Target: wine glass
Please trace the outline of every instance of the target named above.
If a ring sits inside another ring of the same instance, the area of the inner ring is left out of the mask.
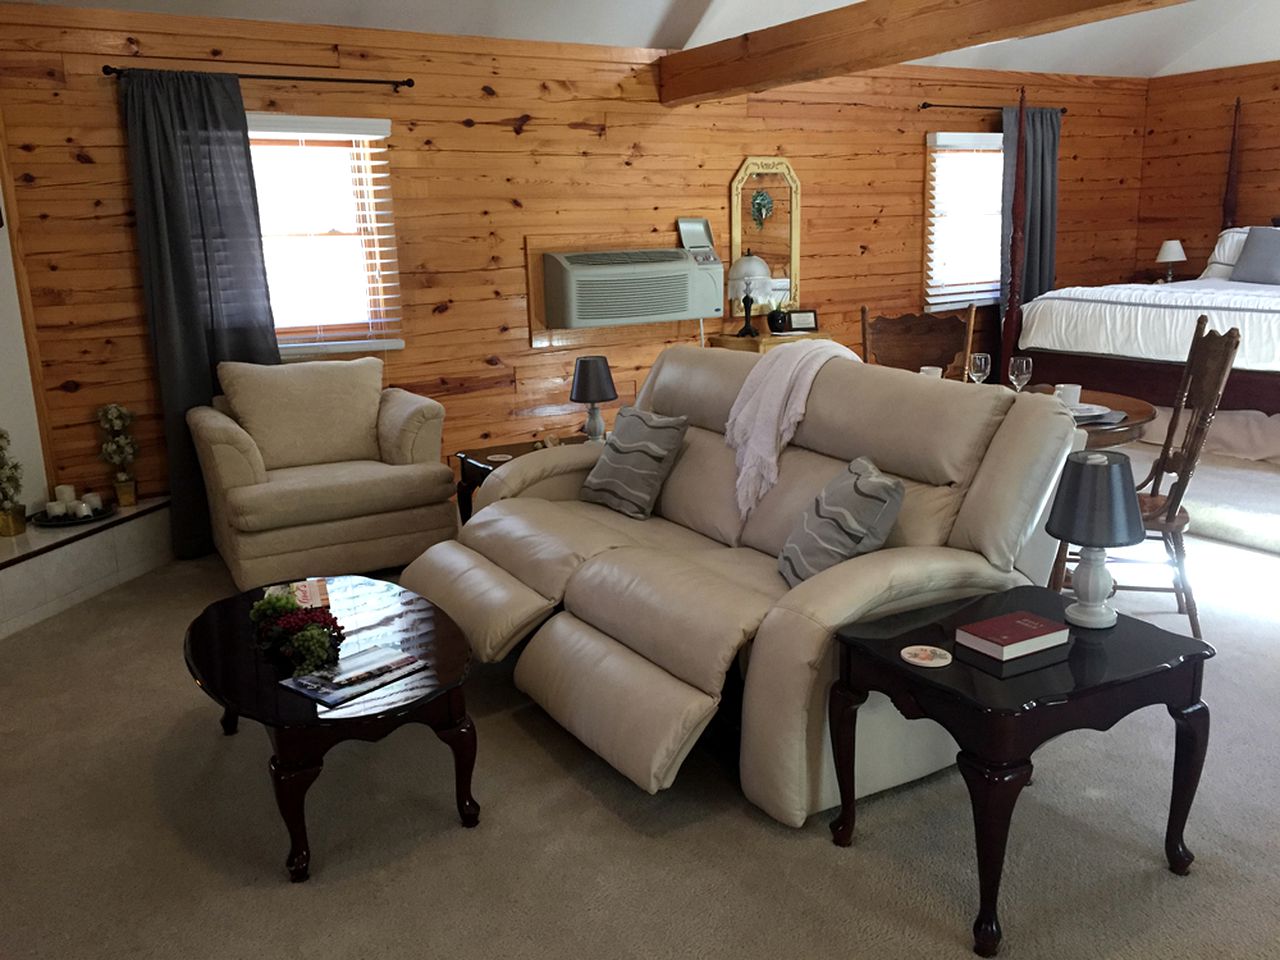
[[[973,353],[970,357],[968,369],[968,376],[974,383],[981,383],[985,381],[991,372],[991,356],[987,353]]]
[[[1032,358],[1025,356],[1012,356],[1009,361],[1009,380],[1016,392],[1020,392],[1030,380],[1032,373]]]

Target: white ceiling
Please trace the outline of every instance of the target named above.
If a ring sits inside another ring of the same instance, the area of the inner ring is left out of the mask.
[[[706,43],[843,5],[849,0],[364,0],[354,3],[349,0],[37,0],[46,3],[235,18],[373,27],[440,33],[676,49]],[[949,66],[1110,75],[1155,76],[1280,59],[1280,2],[1276,0],[1193,0],[1185,4],[1067,30],[1046,36],[1012,40],[947,53],[918,62]]]

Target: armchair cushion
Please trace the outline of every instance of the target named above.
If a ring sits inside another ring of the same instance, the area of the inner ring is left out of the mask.
[[[445,410],[438,401],[397,388],[382,390],[377,420],[377,436],[382,461],[389,464],[437,463],[441,458],[442,432]]]
[[[382,388],[382,361],[376,357],[345,361],[317,361],[276,365],[225,362],[218,364],[218,377],[235,418],[255,441],[268,470],[316,464],[380,459],[378,419]]]
[[[446,501],[453,492],[452,470],[440,463],[393,466],[376,461],[358,460],[335,464],[324,464],[283,468],[267,472],[267,482],[233,488],[226,494],[228,521],[241,532],[255,532],[352,518],[413,508]]]

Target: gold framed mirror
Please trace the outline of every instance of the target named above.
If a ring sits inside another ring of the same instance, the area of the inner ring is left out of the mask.
[[[796,309],[799,305],[799,243],[801,216],[800,183],[788,160],[780,157],[761,156],[746,158],[732,181],[730,199],[731,264],[739,259],[748,250],[765,261],[773,277],[772,298],[780,309]],[[742,316],[741,303],[730,302],[731,315]]]

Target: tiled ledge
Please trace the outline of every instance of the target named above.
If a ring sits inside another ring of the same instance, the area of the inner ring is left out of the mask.
[[[0,638],[9,635],[168,562],[170,558],[168,498],[153,498],[140,502],[136,507],[121,508],[111,518],[78,527],[58,529],[38,528],[28,523],[27,532],[18,537],[0,539]]]

